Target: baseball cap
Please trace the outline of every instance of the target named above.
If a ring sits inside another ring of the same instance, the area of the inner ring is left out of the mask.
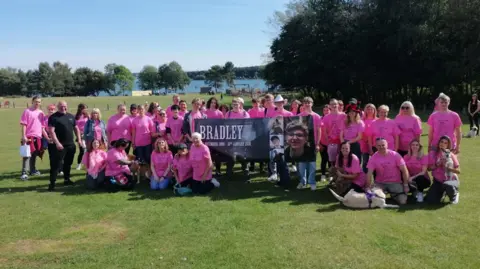
[[[131,104],[130,106],[130,110],[132,110],[137,109],[137,105],[135,104]]]

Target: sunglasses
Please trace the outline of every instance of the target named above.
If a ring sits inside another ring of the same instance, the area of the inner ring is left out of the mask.
[[[407,110],[411,109],[407,106],[404,106],[400,108],[403,110]]]
[[[374,140],[377,141],[385,140],[385,138],[381,137],[379,137]]]
[[[165,116],[167,114],[163,113],[158,114],[161,116]]]

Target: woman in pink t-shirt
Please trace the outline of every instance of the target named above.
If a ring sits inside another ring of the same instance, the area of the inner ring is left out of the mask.
[[[105,174],[105,170],[107,163],[107,154],[104,150],[100,148],[101,144],[100,140],[94,139],[91,143],[89,151],[86,152],[83,158],[82,162],[85,167],[87,171],[86,180],[86,184],[88,189],[95,189],[101,185],[104,181]]]
[[[132,145],[134,149],[134,154],[139,161],[150,165],[150,159],[152,150],[152,146],[151,142],[152,138],[152,133],[154,133],[155,127],[152,119],[145,115],[145,109],[141,104],[137,108],[139,115],[133,120],[132,125]]]
[[[207,101],[206,106],[207,110],[205,111],[205,115],[206,113],[208,119],[220,119],[224,118],[224,114],[219,110],[218,109],[220,105],[216,97],[212,97]]]
[[[365,125],[364,133],[363,134],[362,139],[360,142],[361,149],[362,153],[362,168],[365,174],[366,172],[367,174],[367,166],[369,159],[371,155],[372,149],[369,145],[369,141],[371,138],[372,133],[371,132],[371,126],[373,122],[377,119],[377,111],[375,105],[374,105],[370,103],[365,106],[364,110],[364,114],[362,119]]]
[[[154,129],[152,135],[153,140],[160,137],[166,139],[166,124],[167,122],[166,111],[162,109],[161,108],[153,119],[154,125]]]
[[[410,142],[408,153],[403,157],[409,174],[410,189],[415,190],[417,202],[423,202],[423,191],[431,186],[431,181],[427,172],[428,164],[428,156],[423,154],[423,147],[418,139],[415,139]]]
[[[371,149],[371,154],[378,149],[375,148],[375,142],[377,138],[383,138],[387,141],[388,145],[388,149],[398,151],[400,130],[394,120],[388,118],[389,107],[385,105],[381,105],[378,109],[378,116],[380,117],[371,124],[371,135],[369,141],[369,147],[373,149]]]
[[[442,136],[447,136],[451,139],[453,151],[453,153],[457,154],[460,152],[461,134],[461,128],[462,124],[461,120],[459,116],[456,112],[449,110],[450,99],[451,98],[444,94],[442,92],[437,99],[437,106],[438,110],[430,115],[427,123],[430,127],[429,130],[428,139],[431,152],[432,151],[436,151],[436,146],[438,142]]]
[[[248,110],[248,114],[249,114],[251,118],[264,118],[264,108],[262,108],[259,106],[259,102],[258,99],[254,98],[252,100],[252,108]]]
[[[123,103],[117,106],[117,113],[109,118],[107,125],[107,135],[109,143],[113,146],[118,139],[123,138],[131,143],[131,124],[133,120],[126,114],[126,107]],[[128,154],[130,147],[130,143],[126,150]],[[129,109],[132,111],[132,108]],[[135,107],[135,111],[137,110]]]
[[[146,113],[146,117],[147,116],[153,119],[157,117],[159,110],[161,109],[158,103],[156,102],[151,102],[148,107],[148,109]]]
[[[290,112],[294,115],[296,115],[300,113],[300,109],[301,103],[300,101],[295,99],[295,100],[292,101],[290,107]]]
[[[118,186],[122,188],[131,189],[135,186],[136,180],[133,179],[129,166],[135,162],[129,159],[125,151],[126,147],[129,145],[129,141],[123,138],[119,138],[121,139],[116,140],[113,147],[107,153],[105,175],[107,178],[106,180],[107,186],[111,187]]]
[[[398,153],[403,156],[404,156],[408,153],[410,142],[414,140],[419,140],[422,133],[421,121],[419,117],[415,113],[413,104],[409,100],[402,103],[399,113],[396,117],[395,121],[400,131],[399,140],[399,144]]]
[[[179,103],[180,110],[178,114],[179,116],[184,117],[185,117],[185,116],[188,111],[187,102],[185,100],[181,100]]]
[[[340,152],[339,152],[335,167],[337,168],[337,175],[345,179],[352,180],[351,186],[342,194],[339,195],[344,196],[352,189],[356,192],[363,193],[365,185],[365,175],[362,170],[360,165],[360,161],[357,156],[352,153],[351,149],[351,145],[347,142],[343,142],[340,147]]]
[[[219,109],[222,113],[224,117],[227,113],[228,113],[229,109],[228,105],[224,104],[223,104],[221,105],[220,105]]]
[[[186,187],[192,184],[193,178],[193,169],[192,164],[189,159],[189,152],[186,144],[181,143],[178,147],[178,151],[173,160],[173,172],[177,183],[179,183],[182,187]]]
[[[193,169],[193,179],[191,183],[191,188],[193,193],[200,194],[205,194],[209,192],[214,188],[220,186],[220,183],[214,178],[212,178],[212,171],[213,165],[211,157],[209,148],[202,142],[200,133],[194,132],[191,137],[192,137],[192,145],[190,149],[189,155],[189,159]]]
[[[328,144],[327,149],[330,165],[334,165],[337,158],[340,142],[341,144],[340,135],[341,129],[345,122],[346,116],[343,112],[339,111],[339,102],[335,99],[331,99],[329,104],[331,112],[328,115],[324,116],[322,121],[323,123],[322,136],[326,136]]]
[[[321,165],[320,169],[321,173],[321,181],[325,183],[326,179],[327,164],[329,168],[330,167],[328,154],[328,136],[323,133],[324,129],[324,126],[323,119],[326,115],[330,114],[330,108],[328,104],[325,104],[322,111],[323,118],[321,119],[320,126],[321,130],[320,147]]]
[[[360,118],[360,111],[355,104],[350,104],[346,106],[346,111],[347,115],[346,119],[341,127],[340,136],[341,143],[345,142],[349,143],[351,152],[360,160],[362,158],[360,145],[359,141],[362,139],[365,126],[363,122]]]
[[[453,149],[451,139],[447,136],[441,136],[435,150],[429,153],[429,170],[432,171],[433,183],[429,189],[425,198],[428,203],[440,203],[445,193],[448,196],[451,203],[456,205],[459,201],[459,183],[458,174],[460,174],[460,165],[457,156],[450,151]]]
[[[81,134],[85,133],[84,132],[84,128],[89,118],[88,109],[87,105],[80,103],[78,106],[76,115],[75,116],[76,124],[79,129]],[[78,163],[76,170],[81,170],[82,166],[82,162],[83,156],[85,152],[86,146],[85,138],[82,135],[82,140],[81,138],[82,143],[78,145],[79,151],[79,153],[77,157],[77,165]]]
[[[173,161],[173,157],[171,152],[168,147],[167,141],[163,138],[158,138],[154,144],[154,149],[151,156],[151,169],[152,175],[150,181],[150,185],[152,190],[162,190],[166,189],[170,185],[172,177],[171,169]]]
[[[180,98],[178,94],[174,94],[172,97],[172,103],[173,101],[172,105],[168,106],[166,109],[167,118],[173,117],[172,116],[173,114],[171,110],[172,106],[177,105],[178,107],[180,100]]]

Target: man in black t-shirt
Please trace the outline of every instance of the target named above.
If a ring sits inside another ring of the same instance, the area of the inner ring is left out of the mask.
[[[80,143],[81,136],[79,129],[76,125],[75,117],[71,114],[67,112],[67,103],[64,101],[60,101],[57,106],[58,111],[50,116],[48,120],[48,129],[54,143],[49,144],[50,160],[50,184],[48,190],[53,191],[54,189],[58,170],[63,160],[64,185],[73,185],[73,183],[70,179],[70,173],[76,149],[73,132],[75,132],[77,138],[77,142]]]

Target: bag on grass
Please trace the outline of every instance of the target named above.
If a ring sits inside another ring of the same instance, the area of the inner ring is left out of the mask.
[[[176,184],[175,184],[173,190],[175,195],[182,196],[184,196],[192,194],[192,190],[191,189],[187,187],[183,187],[178,183]]]

